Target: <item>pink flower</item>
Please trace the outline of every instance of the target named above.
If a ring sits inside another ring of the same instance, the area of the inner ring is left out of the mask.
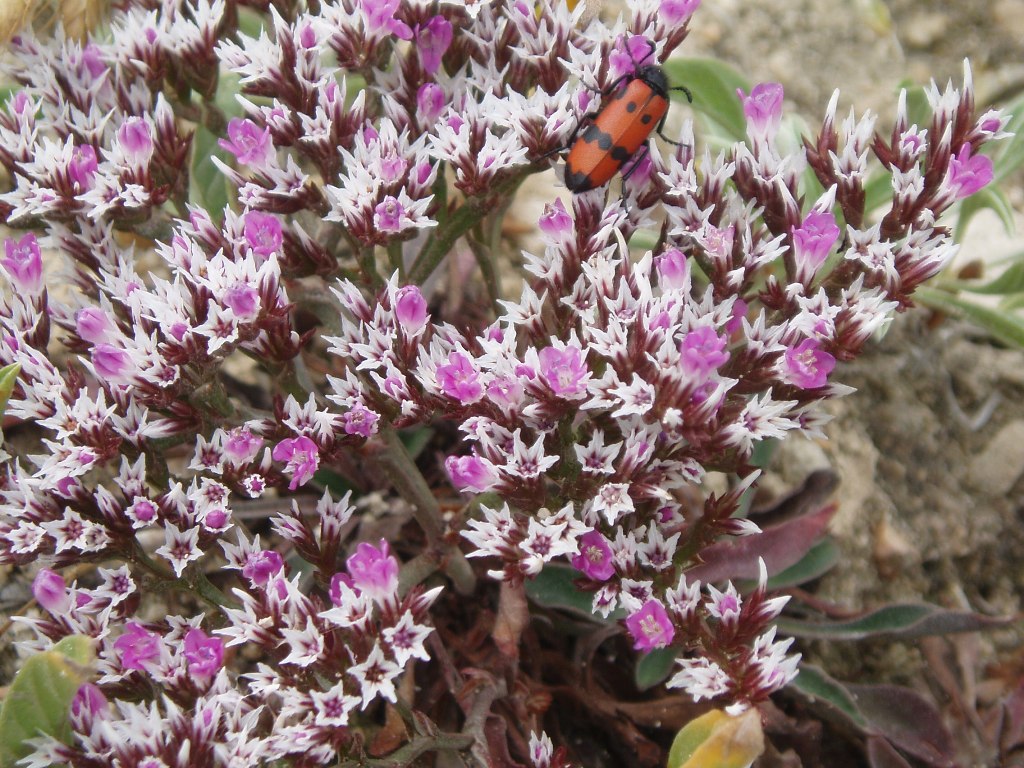
[[[538,223],[541,232],[549,238],[552,243],[559,243],[573,232],[573,220],[566,210],[561,200],[557,199],[552,203],[546,204]]]
[[[385,29],[389,34],[393,34],[401,39],[408,40],[412,38],[412,30],[407,24],[394,18],[400,4],[400,0],[362,0],[361,5],[367,17],[367,26],[370,34]]]
[[[224,650],[224,645],[222,639],[209,637],[200,629],[194,628],[189,630],[184,639],[183,646],[183,652],[187,662],[190,674],[200,676],[210,676],[216,673],[222,666]]]
[[[662,0],[658,15],[659,20],[667,27],[675,27],[680,25],[688,20],[700,5],[701,0]]]
[[[257,255],[267,257],[280,250],[283,242],[283,231],[281,221],[275,216],[257,211],[249,211],[244,215],[243,234],[247,243]]]
[[[286,462],[285,473],[292,475],[288,490],[293,490],[309,481],[319,467],[319,448],[309,437],[301,436],[283,440],[274,447],[272,454],[273,460]]]
[[[811,211],[805,218],[800,228],[793,228],[794,257],[797,271],[797,279],[802,281],[811,279],[824,262],[841,234],[833,214],[828,211]]]
[[[86,307],[78,312],[76,316],[76,332],[82,340],[95,344],[107,341],[115,331],[115,327],[106,312],[97,307]]]
[[[668,646],[674,637],[675,629],[662,603],[658,600],[653,598],[646,601],[639,611],[633,614],[625,620],[626,627],[634,639],[634,649],[648,651]]]
[[[572,565],[590,578],[597,581],[606,581],[614,575],[613,552],[609,540],[597,530],[592,530],[580,537],[578,541],[580,553],[572,558]]]
[[[396,290],[394,301],[394,315],[400,326],[408,337],[415,337],[425,326],[428,319],[427,304],[419,287],[414,285],[408,285]]]
[[[245,566],[241,569],[242,575],[249,579],[254,587],[264,587],[273,576],[283,571],[284,565],[281,555],[274,551],[263,550],[248,555]]]
[[[274,150],[270,137],[270,128],[265,128],[261,131],[251,120],[239,118],[232,118],[227,126],[228,140],[218,139],[219,146],[235,155],[239,162],[259,168],[267,165]]]
[[[541,378],[557,397],[574,398],[585,394],[590,374],[581,349],[575,346],[567,345],[563,350],[547,346],[538,353]]]
[[[374,208],[374,226],[378,231],[396,233],[402,231],[402,218],[406,210],[395,196],[388,195]]]
[[[18,292],[33,296],[39,294],[43,289],[43,275],[41,254],[35,234],[29,231],[17,241],[9,238],[5,239],[4,246],[5,255],[0,261],[6,272],[13,286]]]
[[[342,416],[343,429],[347,434],[358,435],[367,439],[377,431],[377,424],[380,418],[378,414],[360,404],[356,404]]]
[[[452,25],[442,15],[436,15],[424,25],[417,25],[416,34],[416,42],[417,50],[421,64],[426,72],[430,75],[436,74],[441,65],[443,56],[451,44],[453,37]]]
[[[957,155],[951,157],[948,165],[946,183],[953,193],[955,199],[962,199],[974,194],[993,180],[993,168],[991,160],[983,155],[972,156],[972,151],[969,143],[964,143]]]
[[[394,595],[397,591],[399,566],[397,559],[390,555],[388,543],[381,538],[379,548],[365,542],[360,543],[357,548],[357,552],[346,560],[346,567],[352,579],[353,586],[377,602]]]
[[[49,569],[44,568],[37,573],[32,584],[32,590],[33,596],[38,604],[53,615],[57,615],[66,612],[70,607],[70,599],[65,581],[61,575]]]
[[[446,459],[445,466],[454,487],[463,492],[481,493],[490,490],[498,480],[498,476],[492,464],[473,454],[464,456],[451,456]]]
[[[483,388],[479,381],[479,374],[469,357],[457,351],[451,351],[448,356],[448,364],[437,367],[437,378],[441,391],[446,395],[465,404],[469,404],[478,401],[483,395]]]
[[[729,359],[729,354],[726,350],[727,338],[717,335],[713,327],[703,326],[687,333],[680,346],[680,362],[683,370],[702,384],[709,376]]]
[[[443,111],[446,103],[446,96],[444,90],[434,82],[428,82],[419,87],[417,94],[417,115],[422,125],[432,126]]]
[[[100,343],[93,348],[91,358],[98,377],[117,383],[124,383],[133,367],[130,355],[122,349],[106,343]]]
[[[123,670],[144,670],[146,662],[154,661],[160,654],[160,636],[146,629],[140,624],[136,622],[128,622],[124,633],[114,641],[114,647],[119,653]]]
[[[783,359],[784,377],[791,384],[802,389],[813,389],[821,387],[827,382],[827,378],[837,364],[834,356],[820,349],[820,343],[814,339],[806,339],[798,345],[787,349]]]
[[[91,188],[94,175],[98,167],[97,157],[94,147],[88,144],[75,146],[72,152],[72,158],[68,165],[68,175],[71,181],[81,190],[87,190]]]
[[[640,35],[631,35],[626,38],[619,36],[609,56],[609,72],[611,77],[615,79],[628,74],[634,74],[637,68],[651,64],[658,64],[653,59],[653,50],[649,39]]]
[[[748,128],[752,136],[756,138],[769,139],[774,136],[780,124],[784,93],[783,86],[777,83],[762,83],[754,86],[749,96],[745,95],[742,89],[738,89],[737,93],[742,102],[744,114],[748,122]]]
[[[78,689],[71,702],[70,713],[72,720],[89,727],[96,718],[104,719],[109,713],[109,703],[99,687],[92,683],[84,683]]]
[[[252,434],[248,427],[243,426],[235,428],[228,432],[223,442],[224,453],[230,462],[237,465],[243,465],[249,463],[255,458],[263,444],[263,439]]]
[[[658,276],[659,284],[663,291],[672,290],[687,290],[690,285],[689,265],[686,254],[676,248],[669,248],[660,255],[655,261],[655,265]]]
[[[126,160],[131,167],[136,168],[144,167],[149,161],[152,155],[154,147],[149,125],[140,117],[128,117],[118,130],[117,137]]]
[[[225,290],[221,297],[221,301],[226,307],[231,309],[236,319],[242,322],[251,322],[258,317],[261,303],[259,293],[256,288],[243,282],[237,282]]]

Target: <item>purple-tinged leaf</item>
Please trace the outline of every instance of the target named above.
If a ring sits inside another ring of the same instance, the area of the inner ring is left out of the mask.
[[[855,640],[882,635],[907,639],[911,639],[929,635],[943,635],[952,633],[978,631],[1006,625],[1011,619],[1000,617],[989,617],[966,611],[949,611],[930,604],[897,604],[884,607],[857,618],[834,621],[806,621],[782,617],[777,623],[781,633],[799,637],[823,639]]]
[[[869,736],[867,742],[867,757],[871,768],[911,768],[911,766],[885,738],[880,736]]]
[[[937,768],[950,768],[955,765],[955,748],[953,738],[942,721],[942,717],[932,704],[919,694],[907,688],[893,685],[863,685],[846,683],[846,687],[857,703],[858,708],[867,720],[873,732],[883,735],[898,749]]]
[[[830,504],[811,513],[764,529],[760,534],[718,542],[704,549],[701,554],[703,563],[685,572],[689,582],[698,579],[706,583],[714,583],[738,579],[758,579],[758,559],[763,557],[769,574],[776,574],[797,564],[824,535],[829,522],[836,512],[837,506]]]
[[[840,554],[838,548],[830,538],[826,538],[813,546],[799,562],[774,576],[768,580],[768,590],[775,590],[807,583],[823,575],[833,568],[839,560]]]

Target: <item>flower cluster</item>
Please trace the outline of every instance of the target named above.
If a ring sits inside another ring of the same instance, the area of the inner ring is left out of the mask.
[[[822,435],[826,401],[849,391],[831,378],[956,251],[939,216],[992,178],[983,145],[1004,135],[1005,116],[974,113],[971,84],[927,92],[935,117],[927,130],[909,124],[902,101],[891,137],[876,136],[873,117],[837,119],[834,98],[819,134],[794,152],[781,149],[782,86],[760,85],[740,95],[749,135],[717,155],[700,151],[690,122],[668,155],[654,147],[623,184],[548,202],[539,223],[543,252],[525,254],[521,295],[463,315],[447,312],[436,267],[450,254],[474,253],[490,285],[501,214],[525,176],[540,171],[596,104],[594,92],[675,51],[700,0],[631,0],[624,20],[583,24],[584,5],[561,2],[345,0],[294,6],[178,0],[157,4],[127,0],[112,16],[109,39],[15,38],[7,74],[20,85],[0,112],[0,161],[12,181],[0,194],[0,217],[19,233],[5,239],[0,268],[11,289],[0,298],[0,364],[21,366],[5,416],[7,439],[0,475],[0,563],[42,564],[32,588],[42,615],[18,618],[34,651],[74,633],[95,638],[97,676],[75,697],[70,743],[40,738],[28,765],[321,765],[396,741],[397,712],[419,733],[414,749],[498,749],[463,669],[482,664],[476,649],[453,661],[458,639],[431,628],[436,616],[459,622],[474,609],[456,595],[479,589],[467,556],[512,594],[554,562],[573,568],[598,620],[621,621],[637,650],[675,648],[681,669],[667,684],[743,708],[766,698],[794,677],[797,659],[771,626],[783,604],[760,584],[751,594],[686,578],[703,548],[723,537],[758,533],[738,512],[742,495],[757,479],[750,454],[766,438]],[[569,756],[532,723],[508,743],[535,766],[568,766]],[[869,154],[892,178],[892,205],[876,219],[864,207]],[[440,733],[429,708],[461,707],[467,732]],[[657,247],[639,255],[628,247],[634,233],[655,228]],[[713,495],[704,483],[708,472],[731,473],[734,487]],[[810,170],[825,190],[804,209],[802,181]],[[415,686],[409,670],[415,661],[430,662],[431,685]],[[408,447],[422,434],[440,441],[414,461]],[[97,563],[68,586],[61,568]],[[246,14],[262,14],[256,37],[238,27]]]

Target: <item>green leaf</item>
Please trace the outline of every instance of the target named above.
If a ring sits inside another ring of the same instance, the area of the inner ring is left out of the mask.
[[[740,88],[749,93],[750,87],[748,80],[732,68],[718,60],[701,58],[673,59],[664,63],[663,68],[673,84],[688,85],[693,92],[693,109],[709,118],[728,132],[733,139],[742,140],[746,135],[746,122],[741,104],[736,91]]]
[[[923,304],[932,309],[944,312],[953,316],[967,319],[979,326],[996,339],[1010,346],[1024,347],[1024,320],[1009,313],[977,304],[944,291],[926,287],[919,287],[914,296]]]
[[[14,388],[17,382],[17,378],[20,371],[20,363],[13,363],[0,369],[0,416],[4,413]]]
[[[191,202],[204,208],[217,220],[221,217],[228,202],[229,180],[212,161],[213,156],[231,166],[231,158],[228,152],[220,147],[217,142],[218,138],[202,125],[197,125],[192,142],[192,158],[190,166],[190,184]]]
[[[891,203],[893,194],[892,183],[892,176],[886,173],[881,173],[870,177],[865,185],[865,211],[873,211],[878,209],[887,204]]]
[[[1015,231],[1014,209],[1004,192],[997,186],[990,184],[964,200],[960,205],[954,236],[955,240],[961,241],[970,222],[976,214],[985,209],[992,210],[999,218],[1003,225],[1005,232],[1012,235]]]
[[[412,459],[416,459],[429,443],[435,434],[435,430],[429,427],[420,427],[399,433],[399,437],[406,449]]]
[[[821,576],[833,568],[839,560],[840,556],[839,549],[831,539],[827,538],[814,545],[799,562],[770,578],[767,583],[767,589],[776,590],[806,583]]]
[[[635,670],[635,682],[638,689],[642,691],[647,690],[659,684],[668,678],[673,668],[677,654],[676,649],[669,647],[654,650],[644,655],[638,660]]]
[[[832,678],[819,668],[809,664],[801,664],[797,677],[790,683],[791,687],[813,701],[820,700],[840,711],[845,716],[862,729],[867,727],[867,722],[859,710],[853,697],[842,684]]]
[[[949,611],[933,605],[916,603],[885,606],[860,617],[837,621],[806,621],[783,617],[776,622],[781,633],[806,638],[841,640],[855,640],[882,635],[907,639],[912,639],[924,636],[976,631],[1005,625],[1011,620],[998,617],[988,617],[965,611]]]
[[[80,686],[89,679],[88,667],[93,657],[92,639],[85,636],[75,635],[64,638],[48,651],[37,654],[26,659],[16,674],[0,711],[0,768],[14,768],[16,761],[31,753],[31,749],[25,742],[44,733],[65,741],[70,735],[69,712],[71,703]]]
[[[1024,292],[1024,252],[1011,257],[1013,263],[1002,273],[990,282],[980,284],[968,281],[955,281],[942,284],[956,290],[985,295],[1009,295]]]
[[[1006,112],[1013,114],[1005,130],[1014,134],[1003,142],[1001,148],[993,157],[994,184],[998,185],[1024,164],[1024,99],[1020,99],[1006,108]]]
[[[592,613],[593,594],[581,590],[572,582],[581,576],[577,570],[568,566],[548,564],[535,579],[526,581],[525,586],[527,596],[534,602],[544,607],[566,610],[586,616],[598,622],[602,621],[601,617]],[[621,611],[616,611],[609,617],[609,621],[621,618]]]

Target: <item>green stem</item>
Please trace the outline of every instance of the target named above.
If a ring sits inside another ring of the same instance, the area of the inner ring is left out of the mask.
[[[498,313],[499,307],[498,302],[500,295],[497,275],[494,262],[493,252],[485,245],[474,237],[469,237],[467,241],[473,253],[482,275],[485,286],[492,304]]]
[[[386,425],[379,433],[386,449],[378,455],[378,460],[388,471],[388,476],[394,488],[412,507],[413,515],[426,535],[430,550],[437,553],[428,555],[438,568],[442,566],[460,594],[469,594],[475,589],[475,577],[469,564],[457,546],[447,544],[443,541],[445,525],[440,507],[429,486],[394,429]],[[415,568],[418,573],[423,568],[421,564]]]

